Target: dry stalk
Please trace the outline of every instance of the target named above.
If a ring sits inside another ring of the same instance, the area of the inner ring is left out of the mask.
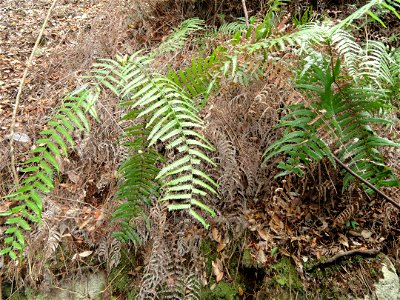
[[[52,11],[57,1],[58,0],[53,0],[52,4],[48,11],[45,19],[43,23],[40,31],[33,48],[29,57],[22,77],[19,85],[12,116],[10,132],[10,146],[11,166],[12,174],[13,172],[14,183],[16,187],[19,185],[19,177],[15,166],[14,143],[15,126],[16,120],[16,116],[18,109],[22,92],[23,87],[29,70],[32,65],[32,61],[37,48],[39,44]]]

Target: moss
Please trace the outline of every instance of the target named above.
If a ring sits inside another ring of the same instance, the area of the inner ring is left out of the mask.
[[[200,249],[203,256],[204,257],[207,259],[206,262],[206,270],[207,274],[211,274],[212,270],[212,260],[213,262],[216,258],[218,254],[213,248],[212,242],[204,239],[201,242]]]
[[[270,267],[273,272],[272,282],[282,287],[285,287],[299,291],[303,291],[303,286],[295,268],[291,262],[288,258],[285,257]]]
[[[202,294],[200,298],[200,299],[205,300],[239,300],[240,298],[238,293],[238,289],[233,286],[234,285],[226,282],[219,282],[213,290],[209,289],[203,290]]]
[[[255,267],[254,266],[255,262],[251,255],[251,251],[249,249],[245,249],[243,252],[242,263],[243,266],[247,268]]]

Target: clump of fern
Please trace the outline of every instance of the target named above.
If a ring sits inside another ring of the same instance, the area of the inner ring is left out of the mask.
[[[150,198],[169,202],[169,210],[184,210],[206,227],[208,223],[204,214],[215,217],[215,212],[201,200],[215,192],[216,184],[202,169],[203,165],[215,165],[207,155],[213,148],[209,142],[195,130],[203,127],[203,122],[198,116],[198,110],[204,106],[210,93],[217,90],[223,79],[245,84],[263,74],[258,64],[252,64],[239,47],[217,47],[208,57],[197,56],[193,58],[189,66],[180,70],[169,69],[166,75],[160,74],[151,69],[151,63],[154,57],[165,53],[163,44],[147,56],[139,52],[129,57],[118,57],[114,60],[102,60],[93,71],[96,79],[124,100],[122,104],[130,111],[124,118],[137,125],[126,129],[126,137],[134,141],[126,144],[133,151],[132,156],[121,166],[120,171],[123,176],[118,194],[119,199],[125,199],[114,213],[114,218],[119,220],[125,228],[119,237],[131,236],[131,240],[135,239],[134,234],[128,230],[133,218],[140,213],[140,205],[148,203]],[[167,151],[175,151],[174,159],[169,161],[161,160],[152,149],[159,143],[163,144]],[[158,161],[160,170],[139,165],[142,160],[152,161],[153,165]],[[189,19],[183,28],[191,28]],[[179,29],[173,35],[180,36]],[[143,171],[147,176],[140,177]],[[198,23],[197,18],[193,22]]]
[[[285,128],[284,137],[268,147],[266,151],[266,160],[279,153],[284,153],[288,158],[285,162],[281,162],[278,166],[284,171],[278,175],[285,175],[292,172],[302,175],[305,166],[326,157],[335,165],[335,156],[364,179],[377,187],[398,185],[398,180],[389,168],[385,166],[384,158],[379,149],[383,147],[391,147],[400,145],[385,138],[378,136],[374,128],[391,123],[379,115],[380,110],[387,106],[384,94],[372,88],[357,86],[356,82],[350,81],[341,74],[340,59],[333,66],[330,60],[324,59],[321,65],[314,65],[300,78],[295,86],[303,90],[311,97],[315,95],[318,100],[308,105],[302,103],[290,106],[290,111],[281,121],[278,127]],[[354,178],[350,173],[344,173],[343,188],[347,188]]]
[[[26,166],[19,171],[25,175],[16,192],[4,197],[16,203],[10,209],[5,212],[0,213],[0,216],[6,216],[5,223],[7,227],[4,233],[2,247],[0,252],[0,256],[6,254],[12,259],[22,258],[23,251],[26,244],[23,232],[31,229],[31,223],[37,223],[41,221],[41,215],[43,208],[43,203],[42,196],[51,192],[54,187],[54,178],[60,170],[60,160],[62,156],[67,156],[69,149],[74,147],[74,141],[72,135],[75,130],[89,131],[90,127],[87,115],[97,118],[96,111],[94,105],[98,95],[97,90],[85,86],[68,95],[64,100],[64,102],[47,124],[47,129],[40,132],[41,138],[36,140],[35,147],[31,152],[32,157],[22,164]]]

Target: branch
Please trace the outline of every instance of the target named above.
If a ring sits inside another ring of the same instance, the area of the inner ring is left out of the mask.
[[[329,265],[334,263],[341,258],[353,255],[361,255],[372,256],[376,255],[381,251],[378,249],[355,249],[344,252],[341,252],[328,259],[319,262],[308,269],[306,270],[309,272],[313,271],[314,269]]]
[[[242,0],[242,2],[245,18],[247,28],[248,27],[250,26],[249,22],[249,18],[247,9],[246,5],[245,0]]]
[[[15,187],[19,185],[19,177],[15,165],[14,144],[14,140],[16,117],[19,106],[21,96],[23,87],[29,70],[32,65],[32,61],[37,48],[42,37],[46,26],[49,19],[52,11],[57,1],[58,0],[53,0],[52,4],[48,11],[34,46],[29,57],[22,77],[19,85],[12,116],[10,132],[10,147],[11,165],[11,169],[13,174]]]
[[[369,182],[368,181],[364,179],[352,170],[345,164],[333,154],[332,154],[335,161],[348,172],[355,177],[374,191],[380,195],[387,201],[397,208],[399,211],[400,209],[400,204],[396,202],[396,201],[385,194]]]

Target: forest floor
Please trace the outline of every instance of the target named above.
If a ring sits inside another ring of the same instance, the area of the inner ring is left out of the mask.
[[[380,276],[380,265],[388,256],[400,273],[400,231],[399,212],[375,195],[371,197],[357,190],[341,194],[337,170],[333,170],[324,162],[314,167],[304,178],[289,177],[279,181],[274,178],[276,161],[260,168],[263,150],[279,133],[272,129],[279,119],[278,110],[288,102],[288,96],[296,93],[287,81],[291,73],[282,66],[271,66],[272,74],[269,78],[255,82],[248,87],[233,85],[222,86],[220,92],[211,97],[202,114],[208,122],[203,134],[216,145],[224,169],[213,176],[226,183],[219,199],[209,200],[218,208],[218,215],[208,232],[179,215],[175,219],[169,215],[165,219],[172,224],[166,236],[175,241],[182,234],[186,243],[195,243],[198,248],[196,270],[203,269],[200,275],[202,284],[214,290],[220,289],[220,299],[334,299],[341,295],[362,296],[369,293]],[[176,1],[128,1],[92,0],[58,1],[34,56],[16,113],[15,134],[10,136],[12,115],[19,83],[43,21],[52,0],[3,0],[0,4],[0,178],[0,197],[14,191],[10,160],[9,140],[14,138],[16,162],[24,162],[40,131],[67,93],[83,83],[79,76],[88,74],[91,66],[98,58],[110,58],[118,54],[131,54],[140,49],[148,49],[156,45],[183,20],[199,14],[213,24],[223,14],[241,16],[243,8],[224,4],[217,9],[206,0],[203,8],[190,3],[180,4]],[[62,160],[60,174],[53,192],[45,197],[43,219],[46,229],[35,228],[29,237],[27,263],[20,265],[1,259],[0,264],[0,283],[3,298],[22,289],[49,291],[62,286],[60,282],[75,278],[88,271],[106,273],[108,282],[100,299],[129,299],[128,294],[139,289],[146,266],[150,261],[154,239],[151,232],[141,247],[123,245],[111,236],[118,226],[111,222],[111,213],[118,203],[114,199],[117,183],[117,169],[125,155],[118,142],[123,131],[119,120],[123,113],[116,98],[105,92],[99,104],[100,123],[93,122],[90,135],[76,136],[77,145],[70,157]],[[184,64],[194,50],[186,48],[175,56],[165,58],[157,64]],[[400,176],[399,152],[390,152],[387,159]],[[232,149],[223,145],[225,141],[237,150],[229,164],[222,159]],[[3,199],[0,203],[0,212],[6,211],[12,203]],[[161,213],[157,209],[149,213],[154,217]],[[268,107],[268,115],[259,117]],[[0,226],[4,226],[4,217],[0,217]],[[400,132],[399,124],[393,131]]]

